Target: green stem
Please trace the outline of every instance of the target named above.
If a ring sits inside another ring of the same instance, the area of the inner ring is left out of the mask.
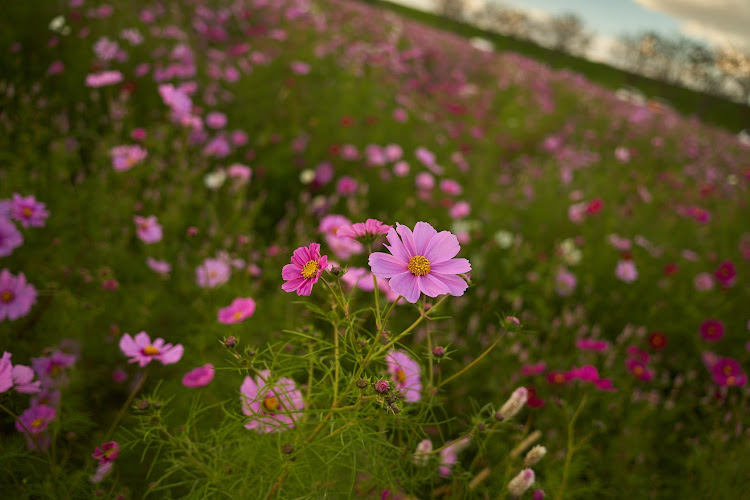
[[[137,393],[138,393],[143,386],[147,377],[148,373],[148,368],[146,368],[143,375],[139,381],[129,395],[126,401],[120,409],[116,417],[104,437],[103,442],[107,442],[132,401]]]
[[[339,349],[339,341],[338,322],[334,321],[333,323],[334,345],[334,377],[333,392],[333,396],[334,404],[336,400],[337,402],[338,394],[339,377],[340,367],[340,363],[339,358],[340,354]]]
[[[587,394],[584,395],[577,409],[574,413],[568,425],[568,434],[566,458],[564,466],[562,482],[559,490],[556,496],[556,500],[562,500],[568,479],[572,457],[575,451],[574,440],[574,429],[575,423],[586,402]]]
[[[502,337],[498,337],[481,355],[476,358],[471,362],[460,370],[451,376],[445,379],[440,383],[438,387],[441,387],[470,369],[480,361],[493,350],[496,345],[500,342],[501,338]]]

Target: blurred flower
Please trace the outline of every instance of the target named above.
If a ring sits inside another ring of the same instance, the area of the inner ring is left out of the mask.
[[[42,449],[46,449],[46,440],[40,439],[40,435],[56,417],[56,409],[49,406],[40,404],[31,407],[23,412],[19,417],[15,424],[17,430],[26,434],[27,440],[30,448],[32,448],[35,441]]]
[[[162,237],[162,228],[155,216],[142,217],[137,215],[133,217],[136,225],[136,233],[140,240],[147,244],[155,243],[161,241]]]
[[[446,447],[441,450],[440,455],[440,464],[437,472],[443,477],[450,477],[453,467],[458,460],[458,454],[470,445],[470,437],[466,436],[452,442]]]
[[[713,364],[710,369],[714,380],[717,384],[723,387],[741,387],[745,385],[747,381],[747,377],[742,371],[740,363],[732,358],[721,358]]]
[[[389,284],[393,291],[403,296],[408,302],[416,303],[421,293],[433,297],[443,294],[462,296],[469,285],[458,274],[470,272],[471,268],[469,261],[463,258],[453,258],[461,248],[456,237],[448,231],[437,232],[431,225],[425,222],[417,222],[413,233],[408,227],[398,224],[388,232],[387,238],[390,245],[384,245],[391,253],[375,252],[370,255],[369,261],[373,274],[379,277],[390,279]]]
[[[291,258],[291,263],[286,265],[282,269],[282,278],[287,282],[282,285],[282,290],[289,292],[296,292],[298,296],[310,296],[313,286],[318,280],[322,271],[327,267],[328,261],[327,256],[321,256],[320,251],[320,244],[316,243],[312,243],[307,247],[300,247],[295,250]]]
[[[428,463],[433,447],[432,442],[428,439],[423,439],[417,446],[412,458],[413,464],[420,466],[424,466]]]
[[[295,421],[301,417],[305,404],[301,393],[292,379],[283,377],[274,383],[271,382],[270,370],[261,370],[254,379],[247,375],[240,389],[241,395],[242,410],[245,415],[252,417],[245,425],[246,429],[255,430],[260,434],[282,431],[293,428]]]
[[[88,87],[95,88],[117,84],[123,81],[123,76],[121,72],[115,70],[113,71],[104,71],[87,75],[86,80],[86,84]]]
[[[64,352],[58,349],[54,351],[50,356],[31,358],[31,364],[35,372],[45,387],[58,387],[67,383],[67,369],[73,366],[77,360],[77,355]]]
[[[22,245],[24,240],[22,235],[11,221],[0,214],[0,257],[11,255],[14,249]]]
[[[575,275],[567,270],[568,269],[561,268],[558,272],[555,279],[555,291],[562,297],[568,297],[574,292],[577,285],[577,279]]]
[[[626,368],[637,378],[643,381],[649,381],[653,379],[653,374],[647,367],[644,362],[642,362],[636,359],[631,358],[626,360]]]
[[[108,441],[110,442],[103,443],[100,447],[96,447],[94,452],[91,456],[96,459],[99,465],[111,463],[118,457],[120,449],[118,443],[114,441]]]
[[[340,234],[340,229],[352,227],[351,221],[342,215],[330,214],[323,218],[319,226],[319,231],[325,234],[327,244],[338,258],[346,260],[352,255],[361,253],[363,250],[363,245],[354,239],[346,236],[348,233],[346,229],[344,234]]]
[[[183,386],[190,388],[195,388],[207,386],[214,378],[215,371],[212,364],[205,364],[204,366],[195,368],[183,376],[182,381]]]
[[[153,271],[160,274],[164,275],[168,275],[171,271],[171,266],[167,261],[158,260],[148,257],[146,261],[149,268]]]
[[[212,288],[224,284],[229,280],[231,273],[231,268],[224,260],[207,258],[196,270],[196,281],[199,286],[203,287]]]
[[[724,333],[724,326],[722,322],[718,320],[712,319],[708,319],[703,322],[700,327],[700,334],[703,339],[710,342],[715,342],[719,340],[723,337]]]
[[[391,350],[385,357],[388,372],[390,373],[393,381],[395,390],[404,398],[406,402],[418,402],[421,398],[422,385],[421,380],[421,367],[418,362],[412,359],[406,352],[399,350]]]
[[[503,249],[507,249],[511,247],[513,243],[514,239],[514,234],[508,231],[504,230],[498,230],[494,235],[493,239],[497,244],[499,248]]]
[[[30,196],[24,197],[15,192],[8,205],[10,217],[20,222],[23,227],[43,227],[49,214],[44,203],[37,201],[34,196]]]
[[[718,268],[714,271],[714,277],[720,282],[723,287],[731,287],[735,281],[736,275],[736,271],[734,266],[731,261],[723,261]]]
[[[0,321],[6,319],[13,321],[26,315],[36,301],[37,293],[33,285],[27,283],[23,273],[19,273],[18,276],[13,276],[7,269],[3,269],[0,273]]]
[[[130,357],[129,363],[138,363],[142,368],[154,360],[158,360],[164,365],[176,363],[180,360],[183,354],[183,346],[180,344],[174,345],[167,343],[161,338],[156,338],[152,343],[148,334],[144,330],[133,337],[126,333],[120,339],[119,346],[123,354]]]
[[[696,275],[694,279],[694,286],[697,291],[708,291],[714,289],[714,280],[711,274],[703,272]]]
[[[578,339],[576,342],[576,347],[582,350],[589,350],[594,351],[603,352],[609,349],[610,343],[604,340],[590,339]]]
[[[255,301],[251,298],[236,298],[231,304],[230,306],[220,309],[218,313],[218,321],[225,324],[231,324],[240,322],[254,314],[256,306]]]
[[[667,337],[663,333],[656,331],[650,334],[648,340],[649,344],[653,349],[660,350],[665,348],[667,344]]]
[[[147,156],[147,151],[139,145],[123,145],[114,147],[109,151],[112,159],[112,164],[115,171],[125,171],[130,169],[143,161]]]
[[[615,274],[619,279],[626,283],[631,283],[635,281],[638,277],[638,273],[634,263],[632,260],[620,260],[617,264]]]
[[[517,387],[511,395],[510,397],[495,414],[495,418],[499,420],[506,420],[512,418],[519,413],[528,400],[528,390],[524,387]]]
[[[535,479],[535,474],[533,470],[529,468],[526,468],[510,481],[508,485],[508,491],[512,497],[519,497],[525,493],[534,483]]]
[[[388,233],[392,226],[384,224],[380,221],[376,219],[367,219],[364,223],[360,222],[349,225],[343,225],[338,228],[337,236],[344,238],[349,238],[354,239],[364,244],[371,243],[380,236]]]

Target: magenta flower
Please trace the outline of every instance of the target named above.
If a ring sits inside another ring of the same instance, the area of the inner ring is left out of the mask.
[[[218,313],[218,321],[225,324],[231,324],[240,322],[253,315],[256,307],[255,301],[251,298],[236,298],[231,304],[230,306],[220,309]]]
[[[17,277],[12,275],[7,269],[3,269],[0,273],[0,322],[6,318],[11,321],[15,320],[26,315],[36,301],[37,293],[33,285],[27,283],[23,273],[19,273]]]
[[[299,419],[305,406],[301,393],[292,379],[283,377],[274,383],[271,382],[270,370],[262,370],[253,380],[250,376],[246,376],[240,389],[241,393],[242,410],[245,415],[252,417],[245,425],[246,429],[255,430],[260,434],[283,431],[294,427],[294,422]]]
[[[731,287],[734,283],[736,276],[736,271],[734,266],[731,261],[723,261],[719,266],[714,272],[714,277],[720,282],[722,286],[727,287]]]
[[[307,247],[300,247],[295,250],[291,258],[291,263],[286,265],[282,269],[282,278],[287,281],[282,286],[282,290],[289,292],[296,291],[298,296],[309,296],[313,286],[318,280],[323,269],[325,269],[328,263],[327,256],[320,256],[320,245],[317,243],[312,243]]]
[[[741,387],[745,385],[747,381],[747,377],[742,371],[740,363],[732,358],[721,358],[712,365],[710,369],[714,380],[717,384],[723,387]]]
[[[56,418],[56,411],[54,408],[42,404],[33,406],[22,413],[15,425],[17,430],[25,433],[38,434],[42,432],[46,429],[50,422]]]
[[[708,319],[703,322],[700,327],[700,331],[701,337],[705,340],[709,342],[715,342],[719,340],[723,337],[724,333],[724,326],[722,322],[718,320],[712,319]]]
[[[575,366],[571,368],[570,372],[571,379],[576,379],[588,382],[596,383],[599,379],[598,371],[595,366],[589,365],[585,365],[580,368],[575,367]]]
[[[0,359],[0,393],[6,392],[8,390],[12,387],[14,383],[12,373],[13,366],[10,360],[12,354],[6,351]]]
[[[577,285],[577,279],[575,275],[562,267],[558,272],[555,279],[555,288],[557,293],[562,297],[568,297],[573,293]]]
[[[182,380],[182,384],[186,387],[193,388],[203,387],[209,384],[213,380],[215,372],[214,368],[212,364],[205,364],[204,366],[196,368],[185,374]]]
[[[118,443],[114,441],[108,441],[110,442],[103,443],[100,447],[96,447],[94,452],[91,456],[96,459],[99,465],[102,465],[114,462],[114,460],[118,457],[120,449]]]
[[[136,215],[133,220],[136,225],[136,234],[144,243],[151,244],[161,241],[163,233],[162,230],[162,226],[159,224],[156,216],[141,217]]]
[[[521,373],[526,376],[534,376],[542,374],[546,371],[547,367],[546,363],[543,361],[535,364],[525,365],[521,366]]]
[[[143,161],[147,156],[147,151],[139,145],[122,145],[114,147],[110,150],[110,153],[114,170],[119,171],[127,171]]]
[[[337,236],[344,238],[348,238],[356,240],[362,243],[367,244],[372,242],[381,235],[388,233],[392,226],[384,224],[380,221],[375,219],[368,219],[363,223],[360,222],[349,225],[343,225],[338,228]]]
[[[20,393],[30,394],[40,392],[40,381],[33,381],[34,373],[30,367],[22,365],[17,365],[13,366],[11,362],[11,353],[5,351],[0,359],[0,394],[15,386],[15,390]]]
[[[206,259],[196,270],[196,280],[198,285],[205,288],[212,288],[220,285],[226,283],[229,279],[231,272],[230,266],[225,261],[218,259]]]
[[[600,352],[603,352],[609,349],[610,345],[609,342],[603,340],[589,339],[578,339],[576,342],[576,348],[583,350],[588,350]]]
[[[392,290],[401,295],[410,303],[416,303],[422,293],[433,298],[444,293],[460,297],[468,287],[467,282],[457,275],[471,271],[471,266],[468,260],[463,258],[453,259],[460,249],[457,237],[448,231],[437,232],[430,224],[418,221],[413,232],[406,226],[399,224],[389,230],[387,237],[390,246],[384,245],[391,253],[377,252],[370,254],[369,261],[372,271],[378,277],[390,279],[389,284]]]
[[[146,261],[147,265],[151,270],[164,276],[168,275],[171,271],[171,266],[167,261],[158,260],[148,257]]]
[[[363,248],[362,244],[350,238],[338,234],[340,229],[346,227],[350,227],[351,221],[342,215],[333,214],[325,216],[322,220],[319,227],[319,231],[325,234],[327,244],[339,259],[347,259],[353,254],[358,254],[362,252]]]
[[[155,359],[159,361],[164,365],[176,363],[180,360],[183,354],[183,346],[180,344],[174,345],[167,343],[161,338],[156,338],[152,343],[148,334],[144,331],[135,335],[135,339],[126,333],[120,338],[119,346],[123,353],[131,358],[130,363],[138,363],[142,368]]]
[[[88,74],[86,78],[86,86],[93,88],[97,88],[117,84],[124,80],[121,72],[116,70],[112,71],[104,71],[97,73]]]
[[[72,367],[75,363],[77,359],[76,355],[57,350],[49,356],[45,357],[31,358],[31,364],[39,379],[44,383],[45,387],[50,387],[64,384],[67,380],[67,368]]]
[[[0,257],[11,255],[14,249],[22,245],[23,243],[23,236],[13,223],[8,219],[7,219],[0,214]]]
[[[626,360],[626,367],[634,376],[640,380],[645,381],[651,381],[653,378],[653,374],[647,367],[644,363],[636,359],[631,358]]]
[[[453,467],[458,460],[458,454],[470,445],[470,437],[467,436],[451,442],[448,446],[442,449],[440,453],[440,464],[438,470],[439,474],[443,477],[450,477]]]
[[[414,361],[406,352],[398,350],[392,350],[384,357],[387,364],[387,369],[391,376],[394,383],[395,390],[403,396],[406,402],[418,402],[421,398],[422,385],[421,380],[421,367],[418,362]]]
[[[9,205],[10,217],[20,222],[23,227],[40,227],[44,226],[45,221],[49,214],[44,203],[39,202],[32,196],[24,197],[15,192]]]

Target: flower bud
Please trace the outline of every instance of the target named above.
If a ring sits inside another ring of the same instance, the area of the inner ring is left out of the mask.
[[[292,445],[288,443],[287,443],[283,445],[282,446],[281,450],[284,454],[288,455],[292,453],[294,449]]]
[[[524,387],[519,387],[514,391],[509,399],[505,403],[497,413],[496,411],[495,417],[499,420],[508,419],[518,414],[525,404],[528,398],[528,390]]]
[[[547,452],[546,447],[540,445],[536,445],[528,451],[525,457],[524,462],[524,466],[528,467],[535,464],[541,460],[545,456]]]
[[[380,379],[382,380],[379,380],[374,383],[374,387],[376,391],[377,392],[381,394],[387,394],[390,389],[390,385],[389,381]]]
[[[225,347],[232,349],[237,345],[238,341],[236,337],[232,336],[225,338],[224,343]]]
[[[532,500],[544,500],[545,496],[546,496],[543,490],[539,489],[535,489],[532,493]]]
[[[432,353],[434,357],[438,358],[442,358],[445,354],[445,348],[441,346],[436,346],[432,349]]]
[[[526,468],[510,481],[508,485],[508,491],[512,497],[519,497],[525,493],[533,484],[535,480],[535,474],[533,470],[529,468]]]
[[[329,271],[332,276],[336,278],[340,278],[341,277],[345,274],[343,269],[342,268],[338,266],[334,266]]]
[[[367,388],[369,384],[369,383],[366,379],[362,378],[358,379],[360,380],[357,380],[356,384],[358,388],[363,390]]]

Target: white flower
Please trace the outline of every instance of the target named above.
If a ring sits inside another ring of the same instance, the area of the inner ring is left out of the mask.
[[[222,168],[208,174],[204,178],[204,182],[207,188],[215,190],[221,187],[224,183],[226,179],[226,173]]]

